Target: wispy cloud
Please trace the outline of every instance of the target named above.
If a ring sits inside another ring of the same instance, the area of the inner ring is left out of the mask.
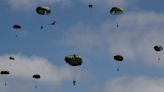
[[[156,79],[149,77],[130,77],[124,76],[126,77],[120,77],[112,80],[107,83],[105,88],[104,92],[142,92],[140,91],[145,92],[154,92],[158,91],[159,92],[163,92],[164,90],[164,80],[163,78],[157,79]]]
[[[36,5],[50,5],[58,3],[59,4],[69,6],[71,4],[71,0],[8,0],[9,5],[13,8],[20,9],[28,9],[34,7],[36,7]]]

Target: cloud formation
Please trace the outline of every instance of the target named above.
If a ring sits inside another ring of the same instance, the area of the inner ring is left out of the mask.
[[[36,5],[49,5],[56,4],[57,3],[62,5],[67,6],[71,4],[71,0],[9,0],[8,2],[11,7],[18,9],[28,9],[35,6],[36,8]]]
[[[8,58],[10,55],[4,55],[5,56],[0,56],[0,60],[1,70],[9,70],[11,72],[11,76],[18,78],[21,78],[25,80],[33,80],[32,76],[35,74],[40,74],[41,78],[38,80],[42,83],[49,84],[57,84],[63,82],[61,81],[72,79],[72,70],[68,67],[67,66],[59,67],[56,66],[51,64],[49,61],[44,58],[35,56],[31,57],[29,57],[21,55],[11,55],[12,56],[16,57],[14,61],[9,60]]]
[[[163,78],[159,79],[155,79],[148,77],[132,77],[126,76],[124,77],[120,77],[115,79],[108,82],[103,92],[163,92],[164,90],[164,80]]]

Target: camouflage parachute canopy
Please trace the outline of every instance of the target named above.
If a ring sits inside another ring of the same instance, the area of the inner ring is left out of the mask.
[[[160,45],[155,45],[154,48],[155,51],[162,51],[163,49],[164,48]]]
[[[11,73],[8,71],[1,71],[1,75],[9,75]]]
[[[65,59],[66,63],[67,63],[72,66],[78,66],[82,65],[82,61],[83,62],[81,57],[75,54],[71,55],[69,55],[65,57]]]
[[[12,26],[14,27],[12,28],[17,29],[21,29],[21,26],[17,24],[16,24]]]
[[[113,15],[119,15],[123,13],[123,10],[117,7],[112,7],[110,11],[110,14]]]
[[[41,15],[47,15],[51,13],[51,9],[49,7],[45,6],[39,6],[36,8],[36,12]]]
[[[34,74],[33,77],[35,79],[40,79],[40,75],[38,74]]]
[[[123,59],[124,59],[122,55],[115,55],[114,58],[116,61],[123,61]]]

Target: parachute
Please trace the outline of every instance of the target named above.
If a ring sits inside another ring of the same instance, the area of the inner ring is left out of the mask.
[[[160,45],[156,45],[155,47],[154,45],[154,50],[158,52],[163,50],[163,47]]]
[[[15,58],[11,56],[10,55],[9,60],[15,60]]]
[[[155,45],[154,48],[154,49],[156,52],[160,52],[163,51],[163,46],[159,45]],[[160,57],[158,57],[158,61],[160,61]]]
[[[65,62],[67,63],[75,69],[73,70],[77,70],[79,69],[74,67],[78,67],[81,66],[83,62],[81,57],[78,55],[75,54],[71,55],[65,56]],[[74,76],[75,78],[73,80],[73,86],[77,85],[76,84],[76,78],[77,72]],[[75,73],[75,72],[74,71],[74,73]]]
[[[47,6],[38,6],[36,9],[37,14],[42,15],[47,15],[51,13],[51,9]]]
[[[52,11],[51,10],[48,6],[38,6],[36,9],[36,13],[39,15],[47,15],[51,14]],[[44,29],[43,23],[40,27],[41,30]]]
[[[32,77],[34,77],[32,78],[36,80],[36,81],[42,77],[38,74],[34,74]],[[35,83],[35,88],[37,88],[37,83]]]
[[[13,25],[14,32],[15,31],[17,31],[21,29],[22,28],[21,25],[17,24]],[[17,33],[16,36],[17,37],[18,37]]]
[[[12,28],[17,29],[21,29],[21,26],[17,24],[16,24],[12,26],[14,27]]]
[[[112,7],[110,10],[110,14],[113,15],[119,15],[123,13],[123,10],[120,8],[116,7]],[[116,26],[118,29],[119,25],[118,22]]]
[[[10,74],[10,72],[8,71],[1,71],[0,73],[2,73],[0,74],[5,76],[6,74],[6,76]],[[5,86],[7,86],[6,80],[5,82]],[[5,77],[5,79],[6,79],[6,78]]]
[[[94,6],[91,4],[89,4],[88,7],[91,8]]]
[[[9,75],[11,73],[8,71],[1,71],[1,75]]]
[[[116,55],[113,57],[114,59],[115,60],[118,62],[123,62],[124,58],[122,55]],[[119,69],[119,65],[118,63],[117,71],[121,70]]]
[[[113,15],[119,15],[123,13],[123,10],[117,7],[112,7],[110,11],[110,14]]]
[[[67,63],[72,66],[78,66],[82,65],[82,61],[83,62],[81,57],[75,54],[71,55],[69,55],[65,57],[65,59],[66,63]]]
[[[116,61],[123,61],[123,56],[121,55],[115,55],[114,58]]]

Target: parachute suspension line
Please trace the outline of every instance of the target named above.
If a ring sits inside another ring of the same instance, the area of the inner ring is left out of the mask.
[[[117,69],[116,69],[118,73],[120,70],[120,64],[119,63],[121,62],[116,62],[117,64]]]

